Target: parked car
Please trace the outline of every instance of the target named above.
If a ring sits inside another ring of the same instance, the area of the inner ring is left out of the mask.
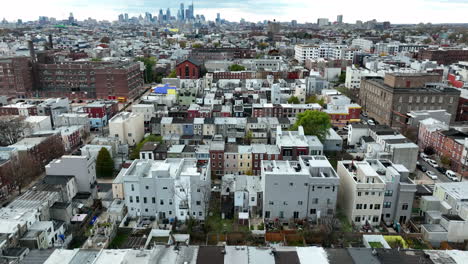
[[[438,179],[437,175],[433,172],[429,170],[427,171],[426,172],[426,173],[429,177],[430,178],[433,180],[437,180]]]
[[[362,112],[362,116],[364,117],[368,117],[368,114],[366,112]]]
[[[457,177],[456,173],[451,170],[447,170],[445,174],[447,177],[448,178],[453,181],[459,181],[458,177]]]
[[[446,169],[442,167],[438,167],[436,168],[437,170],[438,171],[443,174],[445,174],[447,170],[448,169]]]
[[[370,120],[367,121],[368,125],[374,126],[375,124],[375,122],[374,121],[370,119]]]
[[[427,159],[426,162],[430,165],[435,168],[439,167],[436,161],[435,161],[431,159]]]
[[[420,157],[424,160],[428,159],[429,157],[429,156],[422,152],[420,153]]]
[[[425,166],[421,165],[417,165],[417,168],[423,172],[426,172],[427,170],[427,168]]]

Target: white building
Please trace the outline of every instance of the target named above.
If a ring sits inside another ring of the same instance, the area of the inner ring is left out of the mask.
[[[353,224],[361,226],[367,223],[371,225],[376,226],[380,224],[382,212],[382,206],[384,199],[385,183],[383,180],[367,161],[339,161],[337,167],[337,172],[340,178],[339,204],[347,218]]]
[[[119,139],[121,144],[128,144],[129,146],[133,146],[139,143],[143,139],[144,135],[144,117],[143,115],[127,112],[121,112],[109,120],[109,133],[111,137],[113,136]]]
[[[129,168],[122,174],[122,180],[124,189],[125,201],[128,211],[129,216],[133,217],[144,216],[149,217],[153,216],[160,220],[165,219],[172,219],[176,217],[181,220],[191,217],[200,220],[204,220],[207,212],[211,189],[211,185],[210,168],[209,164],[202,166],[197,166],[197,159],[167,159],[163,161],[147,160],[135,160]]]
[[[374,47],[373,41],[365,39],[359,38],[357,39],[353,39],[352,44],[353,47],[356,47],[360,49],[365,52],[372,52],[372,51]]]
[[[64,155],[60,159],[56,159],[52,161],[45,167],[47,175],[66,176],[74,176],[77,183],[78,192],[85,192],[93,194],[96,192],[96,179],[95,158],[92,156],[71,156]]]
[[[307,59],[316,60],[321,58],[326,59],[335,59],[352,60],[354,56],[355,50],[349,48],[345,45],[334,44],[330,43],[326,43],[319,45],[307,45],[301,44],[295,45],[295,59],[299,61],[300,63],[304,63]]]
[[[425,219],[425,224],[421,225],[421,232],[424,238],[437,247],[442,241],[461,243],[468,239],[468,182],[460,182],[458,183],[436,183],[434,189],[433,196],[423,196],[421,202],[421,210]]]
[[[332,217],[335,213],[339,181],[339,177],[325,156],[301,156],[298,161],[262,161],[261,170],[261,175],[263,195],[263,215],[266,220],[272,220],[277,219],[281,221],[287,221],[290,219],[310,219],[314,220],[324,217]]]
[[[145,122],[149,122],[151,119],[151,118],[155,116],[155,109],[154,104],[134,104],[136,105],[132,105],[132,112],[138,114],[140,114],[144,116],[144,120]]]

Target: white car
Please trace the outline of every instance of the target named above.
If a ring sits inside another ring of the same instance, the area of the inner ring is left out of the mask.
[[[420,156],[421,158],[425,160],[426,159],[430,157],[426,154],[422,152],[421,151]]]
[[[446,174],[446,177],[452,181],[459,181],[459,180],[456,174],[451,170],[447,170],[445,176]]]
[[[435,168],[439,167],[436,161],[435,161],[431,159],[427,159],[426,162],[430,165]]]
[[[370,119],[370,120],[367,121],[368,125],[374,126],[375,124],[375,122],[374,121]]]
[[[428,178],[431,178],[432,180],[436,180],[438,179],[437,175],[433,172],[429,170],[425,173],[430,177]]]

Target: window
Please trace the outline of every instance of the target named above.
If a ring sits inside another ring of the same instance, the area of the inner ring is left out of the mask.
[[[133,197],[131,196],[129,196],[129,202],[132,203],[133,203]]]
[[[299,218],[299,212],[295,211],[293,213],[293,218],[295,219]]]
[[[373,216],[372,222],[379,222],[379,217],[377,216]]]
[[[200,210],[199,212],[199,216],[201,217],[202,216],[202,212]]]
[[[291,186],[293,186],[293,183],[291,182],[288,184]]]
[[[172,215],[172,211],[169,211],[168,214],[171,215]]]
[[[145,189],[148,190],[149,188],[149,186],[145,186]]]
[[[369,209],[373,209],[373,204],[370,204],[369,207]]]
[[[274,205],[274,202],[273,201],[269,201],[269,205]]]
[[[152,203],[155,204],[156,202],[156,198],[154,197],[152,197]]]
[[[164,187],[161,189],[166,190],[168,189],[168,187]]]
[[[360,216],[356,216],[355,218],[355,222],[360,222],[361,221],[361,217]]]
[[[251,197],[251,201],[254,202],[255,201],[255,197]]]
[[[363,207],[363,209],[367,209],[367,204],[364,204]]]
[[[362,210],[362,204],[356,204],[356,209],[360,210],[361,208]]]
[[[312,201],[312,204],[318,204],[319,199],[318,198],[314,198]]]
[[[361,192],[358,192],[358,196],[361,196]]]
[[[310,214],[316,214],[316,209],[310,209]]]
[[[392,190],[388,190],[386,191],[385,192],[385,196],[392,196],[393,195],[393,191]]]
[[[408,210],[408,204],[403,204],[402,206],[402,210]]]
[[[201,205],[201,201],[196,201],[196,205]]]
[[[172,205],[173,203],[172,199],[169,199],[169,205]]]
[[[302,201],[298,201],[298,205],[303,205],[303,202]]]
[[[383,207],[386,208],[391,208],[391,202],[384,202]]]
[[[134,191],[134,186],[135,185],[131,184],[131,191]]]
[[[147,197],[143,197],[143,203],[146,204],[147,202]]]
[[[270,218],[270,211],[265,211],[265,218]]]
[[[375,204],[374,207],[375,210],[380,210],[380,204]]]
[[[160,201],[160,205],[164,205],[164,200],[161,199]]]

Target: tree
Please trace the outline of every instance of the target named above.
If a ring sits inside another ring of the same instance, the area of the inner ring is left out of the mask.
[[[177,78],[177,74],[175,70],[171,71],[171,72],[168,76],[168,78]]]
[[[2,177],[2,181],[5,181],[5,184],[8,184],[10,191],[17,189],[21,195],[22,188],[25,187],[35,179],[41,172],[43,168],[37,158],[27,152],[22,152],[24,153],[19,153],[18,157],[14,159],[9,167],[9,172],[5,174],[5,178]]]
[[[100,42],[103,43],[109,44],[110,42],[110,38],[106,36],[102,38],[101,38]]]
[[[291,130],[298,130],[299,126],[303,127],[305,135],[313,135],[318,137],[320,141],[323,141],[329,133],[329,129],[332,127],[330,118],[328,114],[324,112],[308,110],[304,112],[297,115],[297,119],[296,123],[292,126]]]
[[[180,40],[179,45],[181,49],[185,49],[186,47],[187,46],[185,41],[181,41]]]
[[[137,144],[130,155],[130,159],[138,159],[139,157],[139,153],[141,149],[144,145],[145,143],[150,142],[161,143],[162,141],[162,136],[150,135],[144,139],[139,143]]]
[[[139,57],[135,60],[138,61],[143,62],[145,66],[144,77],[145,83],[150,83],[154,81],[154,76],[153,69],[157,62],[155,57]]]
[[[192,44],[192,48],[195,49],[203,48],[203,45],[199,43],[194,43],[196,44]]]
[[[319,98],[315,95],[312,95],[310,96],[306,99],[306,104],[312,104],[316,103],[322,106],[326,105],[325,104],[325,102],[324,98],[317,99]]]
[[[235,72],[238,71],[244,71],[245,69],[245,67],[241,65],[237,64],[232,64],[234,65],[231,65],[228,67],[229,71]]]
[[[425,154],[430,156],[435,154],[435,151],[433,147],[431,146],[427,146],[426,148],[425,146],[424,152]]]
[[[338,82],[341,83],[345,83],[346,79],[346,72],[342,72],[339,77]]]
[[[442,156],[440,159],[441,163],[446,167],[450,167],[451,165],[451,160],[450,158],[446,156]]]
[[[299,104],[300,102],[299,98],[295,96],[291,96],[288,100],[288,103],[291,104]]]
[[[261,50],[263,50],[267,48],[269,46],[268,43],[264,42],[262,42],[258,44],[258,48]]]
[[[92,58],[91,61],[94,62],[100,62],[103,60],[100,58]]]
[[[431,38],[427,38],[423,40],[424,45],[425,44],[429,44],[432,43],[432,39]]]
[[[24,130],[28,127],[26,123],[20,118],[16,117],[1,117],[0,120],[0,145],[5,146],[11,145],[16,143],[23,135],[24,134]]]
[[[253,135],[252,131],[249,130],[246,134],[244,138],[244,144],[249,145],[250,145],[253,137]]]
[[[114,172],[114,162],[110,155],[109,151],[105,148],[103,146],[99,152],[96,161],[96,173],[97,177],[112,177]]]

